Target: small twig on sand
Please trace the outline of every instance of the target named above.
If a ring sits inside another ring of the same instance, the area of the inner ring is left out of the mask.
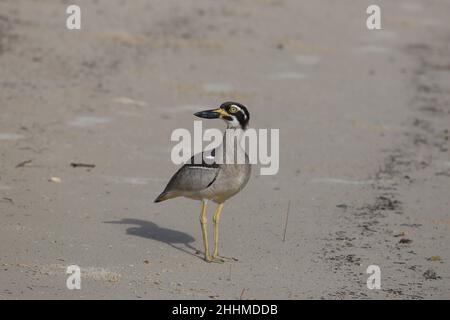
[[[286,235],[288,223],[290,207],[291,202],[289,199],[288,206],[286,214],[286,219],[285,223],[283,239],[282,241],[285,242],[286,238]]]
[[[243,296],[245,292],[247,289],[245,288],[243,288],[240,295],[239,300],[242,300],[243,298]]]
[[[13,199],[7,197],[3,197],[0,201],[1,202],[7,202],[12,204],[14,203]]]
[[[32,162],[31,158],[30,160],[28,160],[21,162],[14,167],[17,168],[23,167],[27,164]]]
[[[74,168],[81,167],[90,168],[94,168],[97,166],[94,164],[78,163],[71,163],[70,165]]]

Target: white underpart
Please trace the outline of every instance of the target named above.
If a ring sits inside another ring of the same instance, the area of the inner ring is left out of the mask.
[[[232,115],[229,116],[233,119],[231,120],[223,119],[227,122],[228,126],[226,127],[231,128],[240,128],[240,124],[236,117]]]

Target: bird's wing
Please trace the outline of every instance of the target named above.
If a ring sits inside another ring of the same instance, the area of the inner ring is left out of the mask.
[[[214,162],[215,151],[213,149],[210,156],[206,155],[204,152],[194,155],[189,162],[182,166],[173,176],[165,189],[165,192],[174,190],[181,191],[197,191],[205,189],[211,185],[215,180],[220,170],[219,165]]]

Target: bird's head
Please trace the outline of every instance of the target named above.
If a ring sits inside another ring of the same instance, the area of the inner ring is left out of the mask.
[[[224,120],[227,124],[227,128],[237,128],[246,129],[248,125],[250,118],[249,112],[245,106],[239,103],[235,102],[224,102],[219,108],[210,110],[201,111],[194,114],[196,116],[201,118],[212,119],[220,118]]]

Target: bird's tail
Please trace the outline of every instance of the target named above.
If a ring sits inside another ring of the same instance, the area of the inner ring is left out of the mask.
[[[172,198],[175,197],[168,192],[163,191],[154,201],[156,203],[161,202]]]

